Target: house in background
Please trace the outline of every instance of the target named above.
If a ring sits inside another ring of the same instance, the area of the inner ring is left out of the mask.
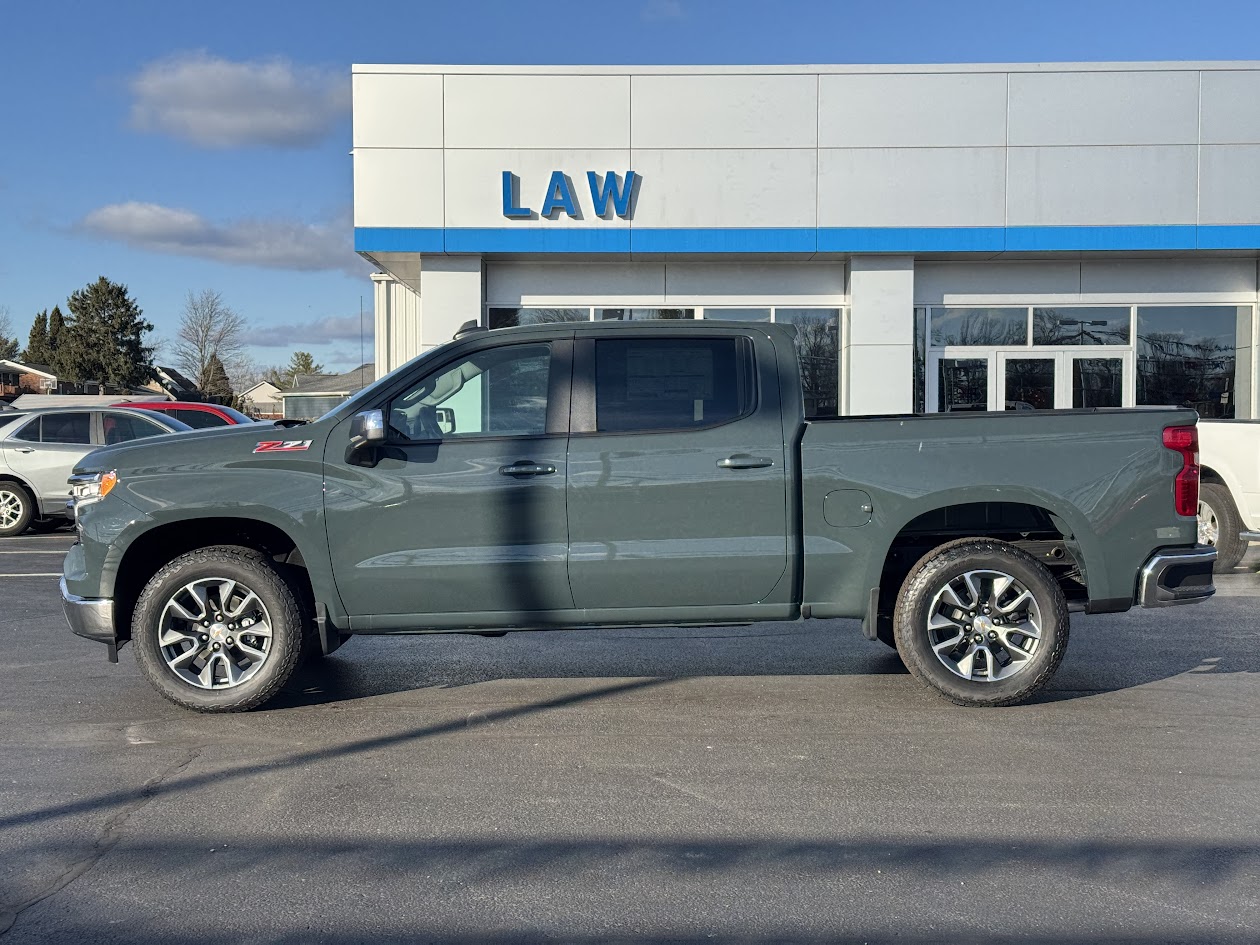
[[[0,399],[8,401],[24,394],[48,394],[73,392],[76,385],[60,380],[48,365],[28,364],[13,360],[0,360]]]
[[[259,419],[277,419],[283,417],[283,406],[278,396],[281,392],[281,388],[269,381],[263,381],[242,392],[238,396],[242,405],[239,409]]]
[[[375,380],[375,363],[366,363],[351,371],[337,375],[297,375],[292,387],[281,391],[276,395],[283,405],[282,410],[284,419],[313,420],[323,415]]]

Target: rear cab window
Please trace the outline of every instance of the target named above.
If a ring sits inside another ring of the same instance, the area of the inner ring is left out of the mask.
[[[706,428],[734,421],[752,413],[757,402],[752,345],[742,337],[690,337],[686,338],[627,338],[595,340],[595,412],[596,432],[662,432]]]

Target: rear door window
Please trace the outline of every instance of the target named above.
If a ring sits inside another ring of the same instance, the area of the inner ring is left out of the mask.
[[[595,343],[595,369],[596,429],[600,432],[645,432],[695,429],[726,423],[751,413],[755,405],[755,387],[751,346],[742,338],[599,339]]]
[[[87,445],[91,444],[90,412],[48,413],[41,417],[41,443],[53,443]]]
[[[119,414],[107,414],[102,416],[102,427],[105,445],[121,443],[171,432],[158,424],[142,417]]]

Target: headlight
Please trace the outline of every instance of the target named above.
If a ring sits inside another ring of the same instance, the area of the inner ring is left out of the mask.
[[[78,475],[70,477],[71,504],[76,510],[81,506],[103,499],[118,484],[118,477],[115,470],[110,472]]]

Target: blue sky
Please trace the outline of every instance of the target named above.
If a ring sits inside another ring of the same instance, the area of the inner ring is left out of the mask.
[[[993,62],[1260,58],[1260,3],[1145,0],[929,2],[906,0],[765,3],[746,0],[630,0],[339,2],[63,2],[6,4],[0,41],[0,302],[23,343],[35,311],[64,303],[68,293],[101,275],[126,283],[163,339],[173,337],[186,292],[214,288],[251,323],[252,356],[262,364],[284,362],[295,348],[311,349],[331,369],[358,363],[360,297],[371,321],[370,269],[352,253],[349,69],[354,62],[628,64]]]

